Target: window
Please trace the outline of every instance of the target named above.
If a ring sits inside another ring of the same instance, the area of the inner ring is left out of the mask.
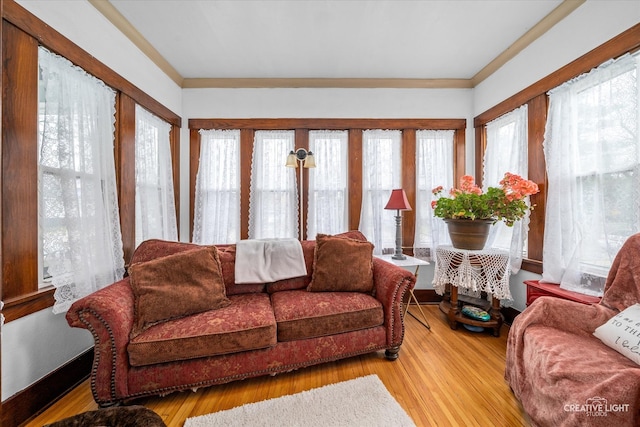
[[[56,287],[54,313],[65,312],[73,301],[122,278],[124,271],[124,264],[116,188],[113,143],[114,143],[115,93],[101,81],[74,66],[67,60],[40,47],[38,57],[40,70],[39,91],[38,173],[41,250],[41,272],[43,281],[47,280]]]
[[[395,211],[384,209],[393,189],[401,188],[401,176],[402,132],[398,130],[365,130],[363,134],[363,164],[362,193],[363,197],[359,230],[375,245],[374,253],[381,254],[386,249],[393,249],[395,245]]]
[[[193,242],[203,244],[227,244],[234,243],[240,239],[239,217],[240,205],[240,130],[200,130],[201,140],[200,160],[197,178],[194,223]]]
[[[375,213],[386,218],[376,218],[379,233],[386,232],[389,250],[395,247],[395,211],[384,211],[391,190],[403,185],[414,211],[404,212],[403,229],[404,245],[413,248],[416,204],[416,136],[423,129],[450,130],[452,144],[449,161],[454,175],[460,177],[464,163],[466,119],[286,119],[190,119],[190,186],[194,197],[190,200],[194,217],[192,224],[197,227],[197,215],[207,219],[218,216],[218,212],[208,215],[208,208],[196,208],[196,199],[202,193],[197,189],[200,178],[200,152],[204,149],[207,132],[235,131],[234,143],[239,153],[239,173],[231,180],[238,190],[239,202],[238,227],[240,239],[280,237],[299,237],[298,209],[299,170],[285,167],[288,154],[293,149],[304,148],[314,153],[316,168],[303,170],[304,205],[302,215],[305,220],[304,239],[313,239],[317,233],[335,234],[348,230],[362,229],[360,225],[363,211],[374,212],[371,206],[372,194],[363,185],[370,171],[365,164],[365,150],[376,148],[380,166],[371,165],[388,177],[383,196]],[[381,131],[367,131],[363,129],[386,129]],[[199,233],[193,229],[194,240]],[[216,154],[215,159],[226,155]],[[264,209],[256,206],[264,203]],[[285,235],[281,230],[290,230]]]
[[[528,107],[525,105],[486,124],[487,134],[486,138],[487,144],[484,156],[483,186],[484,192],[489,187],[498,187],[506,172],[514,173],[528,179],[527,124]],[[525,243],[528,230],[529,218],[529,212],[523,219],[517,222],[511,227],[506,226],[502,221],[497,222],[492,228],[487,244],[490,247],[510,251],[510,263],[513,274],[519,270],[524,256],[526,256]]]
[[[435,217],[431,207],[432,195],[432,189],[440,185],[446,188],[452,188],[454,184],[453,158],[454,140],[454,131],[442,130],[418,130],[416,134],[416,203],[415,210],[416,220],[414,244],[414,254],[418,257],[430,260],[431,255],[439,244],[445,244],[449,243],[446,223],[440,219]]]
[[[625,55],[550,91],[549,115],[545,136],[545,154],[549,182],[544,243],[544,279],[558,283],[564,288],[591,295],[600,295],[611,263],[626,238],[640,230],[640,139],[638,133],[638,117],[640,100],[638,94],[638,55]]]
[[[135,220],[135,240],[136,246],[145,240],[153,238],[168,240],[177,240],[177,230],[175,204],[173,185],[171,151],[169,137],[171,129],[171,125],[138,105],[136,105],[135,113],[136,117],[136,140],[135,144],[136,160],[135,164],[136,174],[136,184],[135,201],[136,205]]]
[[[296,189],[296,170],[284,166],[285,162],[290,151],[294,150],[295,131],[255,131],[251,175],[250,203],[249,216],[249,238],[253,239],[268,238],[290,238],[298,236],[298,197]]]
[[[308,239],[314,239],[317,233],[336,234],[348,230],[347,175],[347,165],[348,131],[339,131],[320,130],[309,132],[309,147],[315,158],[317,167],[309,173],[309,189],[307,231]]]

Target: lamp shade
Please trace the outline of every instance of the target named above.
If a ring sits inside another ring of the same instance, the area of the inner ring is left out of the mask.
[[[316,166],[315,160],[313,155],[312,152],[308,152],[308,154],[304,161],[304,168],[315,168]]]
[[[405,191],[402,189],[393,189],[390,198],[387,204],[384,209],[395,210],[413,210],[409,204]]]
[[[296,154],[292,151],[291,151],[288,156],[287,159],[285,167],[297,168],[298,167],[297,162]]]

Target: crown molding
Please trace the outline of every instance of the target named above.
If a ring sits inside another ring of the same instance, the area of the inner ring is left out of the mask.
[[[467,89],[474,88],[541,36],[583,4],[587,0],[565,0],[534,26],[478,72],[471,79],[449,79],[445,78],[433,79],[365,78],[184,78],[177,71],[108,0],[87,0],[91,4],[127,37],[166,74],[178,85],[183,88],[389,88],[422,89],[444,88]]]
[[[183,81],[182,88],[472,88],[471,80],[467,79],[409,79],[387,78],[188,78]]]

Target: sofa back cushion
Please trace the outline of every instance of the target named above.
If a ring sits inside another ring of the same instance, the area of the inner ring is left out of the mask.
[[[307,275],[303,276],[280,280],[272,283],[267,284],[266,288],[268,293],[272,293],[280,291],[303,289],[307,287],[311,280],[313,268],[314,257],[316,242],[311,240],[307,240],[301,242]]]
[[[148,261],[130,265],[130,282],[134,297],[134,323],[131,336],[135,337],[150,327],[162,322],[228,306],[230,302],[226,296],[217,248],[210,246],[180,252]]]
[[[289,279],[286,279],[267,284],[266,288],[268,293],[301,289],[307,288],[311,282],[313,274],[315,260],[316,240],[306,240],[301,242],[307,273],[308,275]],[[337,234],[334,237],[343,237],[366,242],[367,240],[365,236],[359,231],[354,230]]]
[[[611,265],[600,304],[606,307],[614,310],[621,311],[636,303],[640,303],[640,233],[629,237],[622,246]]]
[[[315,257],[312,280],[307,289],[312,292],[373,292],[373,244],[369,242],[342,236],[334,236],[318,234],[316,241]]]
[[[135,250],[132,256],[130,263],[131,265],[153,260],[180,252],[201,248],[203,246],[197,244],[163,240],[157,239],[151,239],[142,242]]]
[[[206,246],[190,243],[168,241],[157,239],[151,239],[143,242],[136,248],[132,257],[131,265],[142,262],[148,261],[169,255],[190,250],[201,248]],[[214,245],[218,250],[219,261],[222,269],[222,275],[224,282],[226,295],[233,295],[245,293],[257,293],[264,292],[264,284],[235,285],[235,245],[231,244],[228,245]]]

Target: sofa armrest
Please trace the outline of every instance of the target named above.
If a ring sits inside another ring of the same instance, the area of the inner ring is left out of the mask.
[[[119,281],[74,302],[66,314],[66,320],[70,326],[87,329],[92,333],[94,340],[94,359],[92,371],[92,391],[96,402],[102,406],[106,406],[117,402],[116,395],[122,396],[127,394],[127,377],[129,368],[127,348],[134,318],[134,297],[129,282],[129,277]]]
[[[376,298],[381,302],[384,308],[385,318],[385,324],[387,328],[387,343],[389,347],[393,347],[401,345],[404,337],[404,329],[402,303],[405,293],[414,287],[416,282],[416,276],[407,270],[380,259],[374,257],[374,269],[373,273],[374,283],[374,290]]]

